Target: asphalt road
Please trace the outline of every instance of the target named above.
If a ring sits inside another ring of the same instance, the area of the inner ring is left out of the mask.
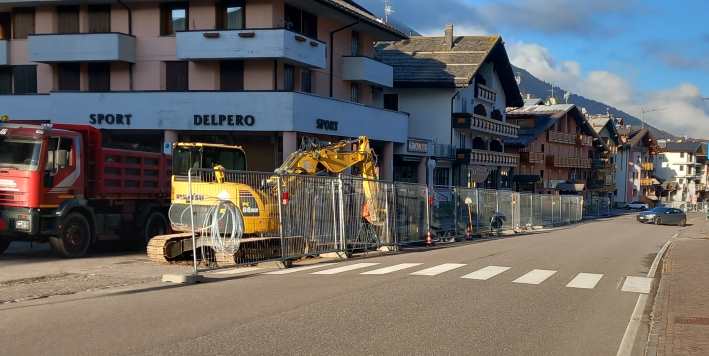
[[[390,256],[358,259],[286,274],[264,274],[275,270],[265,269],[209,275],[210,282],[185,287],[159,284],[99,293],[87,293],[0,306],[0,354],[96,355],[100,354],[189,355],[319,354],[326,355],[397,354],[538,355],[615,355],[639,294],[621,290],[627,276],[645,276],[657,250],[680,228],[637,224],[630,215],[540,234],[513,237],[447,248],[418,250]],[[488,266],[485,271],[501,272],[485,280],[460,278]],[[333,274],[311,274],[361,263],[378,264]],[[566,287],[580,273],[594,274],[575,280],[590,289]],[[387,269],[380,274],[360,274],[396,265],[402,270]]]

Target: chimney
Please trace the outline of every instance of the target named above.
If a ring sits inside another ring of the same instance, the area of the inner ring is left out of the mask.
[[[451,49],[453,48],[454,38],[454,25],[450,24],[446,26],[445,31],[445,37],[446,45]]]

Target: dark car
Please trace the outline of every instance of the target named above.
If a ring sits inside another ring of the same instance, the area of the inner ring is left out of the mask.
[[[655,207],[657,208],[642,212],[637,215],[637,220],[642,223],[653,223],[659,225],[674,225],[685,226],[687,219],[686,214],[680,209],[664,207]]]

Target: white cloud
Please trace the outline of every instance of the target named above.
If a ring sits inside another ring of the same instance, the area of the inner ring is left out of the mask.
[[[689,83],[683,83],[677,87],[659,91],[644,93],[639,93],[634,90],[632,83],[619,75],[608,71],[592,71],[585,73],[579,63],[574,61],[556,61],[547,48],[537,44],[519,42],[508,45],[510,59],[513,64],[526,70],[542,80],[552,83],[568,91],[614,106],[639,118],[643,116],[648,123],[677,135],[685,135],[696,138],[709,138],[709,101],[702,101],[699,88]],[[642,114],[642,110],[658,110],[650,112]]]
[[[454,32],[455,36],[467,36],[484,35],[488,35],[492,33],[489,30],[482,26],[475,25],[469,24],[461,24],[463,25],[454,24]],[[424,36],[443,36],[444,32],[444,28],[426,28],[419,32]]]

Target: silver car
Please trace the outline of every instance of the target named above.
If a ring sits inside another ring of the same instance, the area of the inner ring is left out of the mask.
[[[680,209],[664,207],[657,207],[650,210],[642,212],[637,215],[637,220],[642,223],[653,223],[659,225],[674,225],[685,226],[687,221],[686,214]]]

